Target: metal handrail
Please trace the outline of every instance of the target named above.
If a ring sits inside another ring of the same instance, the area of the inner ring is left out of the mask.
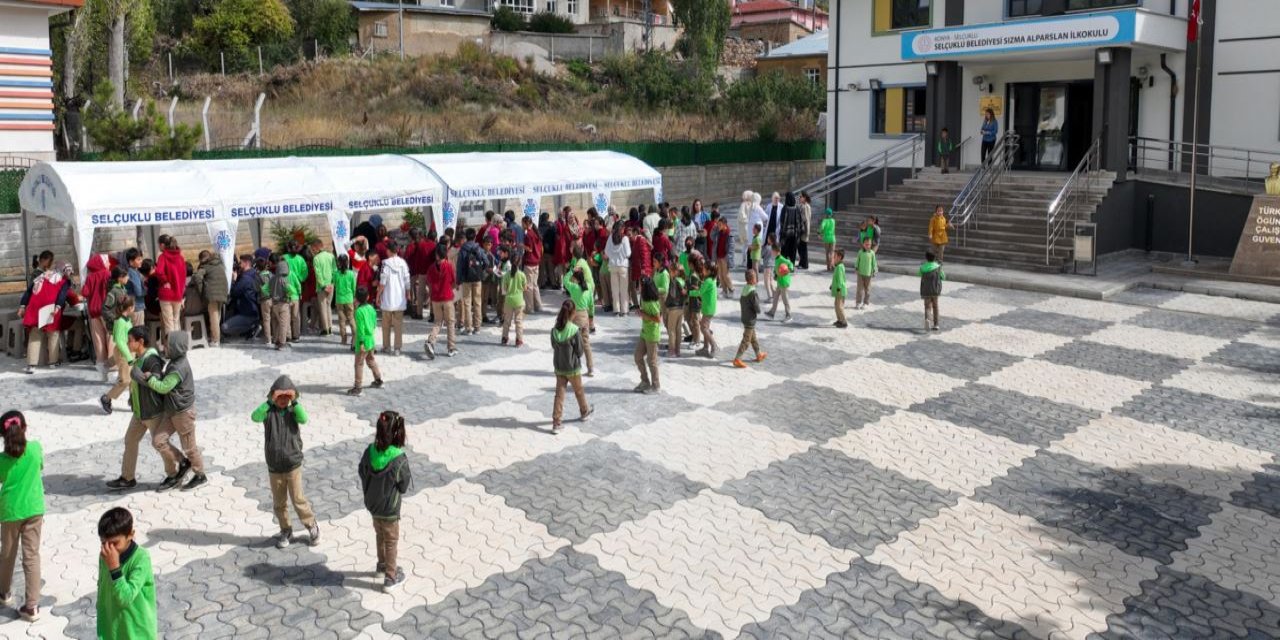
[[[1052,256],[1056,250],[1056,241],[1065,233],[1066,225],[1075,219],[1081,208],[1080,203],[1090,196],[1095,187],[1100,167],[1101,149],[1101,137],[1098,137],[1091,145],[1061,189],[1047,208],[1046,222],[1045,263],[1049,265]]]
[[[967,237],[967,230],[975,215],[982,208],[989,205],[992,191],[999,186],[1012,163],[1020,142],[1020,136],[1013,132],[1006,132],[997,142],[987,162],[982,165],[957,196],[952,205],[948,221],[959,232],[961,245],[965,244]]]
[[[792,189],[791,191],[808,193],[812,199],[821,199],[835,191],[851,184],[860,185],[861,180],[878,170],[884,169],[884,186],[887,190],[889,165],[910,156],[912,178],[917,173],[916,157],[923,154],[923,135],[917,133],[895,145],[876,152],[854,163],[836,170],[810,183]],[[855,202],[860,198],[855,194]]]
[[[1207,185],[1254,190],[1267,175],[1271,164],[1280,161],[1280,152],[1222,145],[1202,144],[1135,136],[1130,138],[1130,168],[1134,173],[1170,174],[1174,175],[1189,174],[1192,158],[1196,159],[1199,175]]]

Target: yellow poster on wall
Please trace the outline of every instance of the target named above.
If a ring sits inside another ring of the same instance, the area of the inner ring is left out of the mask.
[[[997,118],[1002,117],[1003,103],[1003,98],[999,96],[981,96],[979,100],[979,113],[984,116],[988,108],[992,110]]]

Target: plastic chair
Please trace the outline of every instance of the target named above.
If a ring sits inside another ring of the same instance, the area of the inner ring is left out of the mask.
[[[188,349],[194,349],[200,347],[208,348],[208,333],[207,320],[203,314],[187,316],[182,317],[182,329],[188,333],[190,338],[189,340]]]

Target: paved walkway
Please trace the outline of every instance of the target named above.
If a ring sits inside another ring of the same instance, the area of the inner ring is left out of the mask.
[[[597,415],[550,436],[549,314],[532,317],[525,350],[499,347],[495,329],[463,340],[461,357],[428,361],[421,355],[424,324],[409,322],[408,356],[382,359],[388,387],[353,400],[339,393],[351,383],[351,356],[336,342],[310,338],[286,353],[244,344],[194,352],[201,442],[211,469],[209,486],[191,493],[154,493],[161,471],[157,455],[144,450],[138,492],[104,493],[101,482],[116,475],[127,414],[102,415],[95,401],[104,388],[83,365],[24,377],[13,360],[0,364],[3,406],[24,408],[47,452],[43,619],[31,627],[0,611],[0,637],[93,638],[98,514],[116,504],[132,509],[157,570],[161,634],[166,638],[678,637],[1073,638],[1280,636],[1280,353],[1280,305],[1138,289],[1104,302],[948,283],[940,333],[922,331],[916,279],[884,274],[877,278],[872,310],[851,313],[851,329],[834,330],[824,274],[797,276],[795,323],[760,323],[769,360],[742,372],[726,361],[740,334],[735,303],[722,303],[721,359],[663,361],[661,396],[637,396],[631,355],[637,320],[605,317],[593,341],[600,374],[587,384]],[[320,542],[275,550],[260,428],[247,418],[281,372],[294,376],[313,421],[304,428],[306,490],[320,517]],[[406,412],[415,484],[404,503],[400,558],[410,580],[393,595],[378,590],[371,526],[359,492],[355,467],[380,409]]]

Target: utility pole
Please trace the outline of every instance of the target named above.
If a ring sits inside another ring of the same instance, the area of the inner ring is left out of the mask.
[[[398,0],[399,8],[399,55],[401,60],[404,60],[404,9],[403,0]]]
[[[654,25],[653,24],[654,21],[652,11],[651,0],[642,0],[643,22],[643,42],[645,51],[651,50]]]

